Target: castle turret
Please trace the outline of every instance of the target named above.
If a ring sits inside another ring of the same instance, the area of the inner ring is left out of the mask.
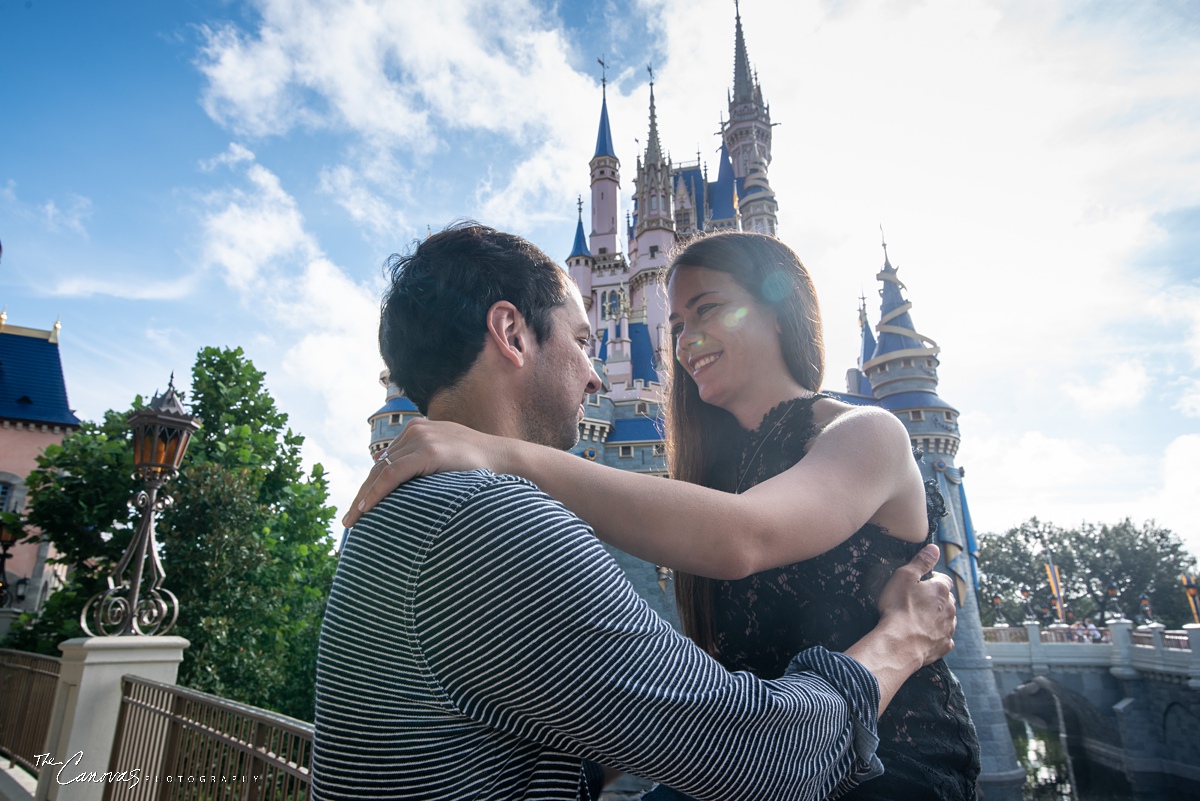
[[[590,252],[584,232],[582,220],[582,199],[578,198],[578,216],[577,227],[571,252],[567,259],[569,273],[579,288],[586,309],[590,310],[594,302],[592,295],[592,276],[595,260]]]
[[[937,395],[940,347],[915,328],[897,269],[890,264],[884,243],[884,266],[876,276],[881,282],[881,316],[872,353],[867,354],[871,334],[864,324],[861,369],[879,405],[895,413],[907,428],[913,446],[926,453],[921,466],[922,478],[935,481],[946,503],[947,515],[938,522],[934,537],[942,552],[938,568],[954,580],[958,604],[955,649],[945,658],[962,684],[980,740],[982,771],[978,782],[988,798],[1019,799],[1025,776],[1016,755],[984,643],[978,605],[977,547],[963,484],[965,470],[953,462],[960,443],[957,411]]]
[[[591,175],[591,231],[590,238],[592,255],[602,262],[610,261],[619,253],[618,238],[618,202],[620,190],[620,162],[616,156],[609,124],[606,96],[606,78],[602,78],[602,104],[595,153],[590,163]]]
[[[367,418],[372,432],[368,450],[373,458],[389,444],[395,437],[399,435],[409,420],[422,416],[413,402],[406,397],[397,385],[390,381],[390,372],[385,369],[379,374],[379,382],[386,392],[386,401],[384,405]]]
[[[873,354],[861,367],[881,405],[901,418],[909,430],[914,446],[931,455],[938,454],[953,458],[959,448],[958,411],[937,395],[938,378],[937,373],[939,348],[934,340],[917,332],[909,313],[913,305],[903,297],[904,286],[887,256],[886,243],[884,247],[885,262],[877,277],[882,283],[881,319],[876,329],[878,336]]]
[[[771,159],[772,126],[769,107],[763,100],[761,88],[751,68],[740,18],[740,9],[735,3],[735,55],[733,88],[728,97],[729,120],[722,123],[723,146],[727,149],[738,185],[743,230],[775,235],[777,228],[777,201],[769,183],[767,172]]]

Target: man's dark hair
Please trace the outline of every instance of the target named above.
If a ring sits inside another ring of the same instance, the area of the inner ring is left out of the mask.
[[[469,369],[484,347],[487,311],[498,301],[511,301],[532,329],[540,345],[551,333],[551,311],[566,300],[569,289],[567,274],[541,250],[520,237],[471,222],[461,222],[420,241],[408,256],[392,255],[388,264],[392,284],[382,300],[379,336],[380,351],[392,380],[425,415],[430,400],[438,391],[453,386]]]

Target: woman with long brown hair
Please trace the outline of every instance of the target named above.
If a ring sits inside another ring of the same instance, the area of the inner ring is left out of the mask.
[[[530,443],[491,437],[453,424],[414,420],[388,450],[389,464],[375,467],[348,522],[404,480],[418,474],[483,467],[527,477],[592,525],[598,537],[648,562],[677,569],[677,605],[685,632],[726,667],[772,678],[782,675],[792,655],[815,644],[843,651],[879,622],[876,600],[889,575],[924,547],[940,512],[935,489],[928,498],[903,425],[886,410],[851,406],[819,393],[824,361],[819,307],[808,272],[793,252],[773,236],[729,232],[695,239],[676,256],[666,275],[673,353],[666,407],[668,462],[673,481],[616,470]],[[959,684],[941,659],[911,676],[879,719],[879,752],[886,774],[857,787],[847,798],[974,800],[979,763],[978,744]]]

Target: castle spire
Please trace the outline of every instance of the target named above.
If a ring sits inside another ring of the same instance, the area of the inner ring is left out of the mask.
[[[596,148],[593,159],[603,156],[616,158],[609,122],[606,99],[606,72],[607,66],[602,58],[597,58],[598,63],[602,66],[602,106],[596,144]]]
[[[649,107],[650,117],[648,140],[645,158],[646,164],[662,162],[662,152],[657,124],[654,91],[654,77],[652,67],[648,65],[647,70],[650,76],[650,103]]]
[[[859,369],[873,357],[876,345],[875,337],[872,331],[867,313],[866,300],[865,294],[860,294],[859,321],[862,346],[858,363]]]
[[[891,266],[884,241],[883,245],[885,260],[883,267],[876,277],[882,282],[881,295],[881,318],[876,330],[880,333],[872,359],[875,361],[892,352],[929,349],[936,354],[939,350],[935,341],[917,332],[909,312],[913,304],[905,298],[903,292],[906,288],[899,279],[897,267]]]
[[[591,258],[592,256],[587,244],[587,240],[582,222],[582,211],[583,205],[581,196],[579,196],[577,204],[578,212],[578,217],[577,228],[571,253],[568,257],[568,261],[577,257],[582,257]]]
[[[754,75],[751,69],[740,17],[740,8],[738,0],[735,0],[735,56],[733,94],[732,103],[753,102],[755,98],[754,94],[755,84]]]

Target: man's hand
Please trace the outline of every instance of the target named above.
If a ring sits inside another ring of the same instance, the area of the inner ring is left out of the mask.
[[[953,597],[953,585],[949,577],[936,573],[928,579],[921,580],[936,564],[940,551],[935,545],[928,545],[907,564],[896,570],[881,594],[878,605],[881,616],[880,624],[845,652],[874,674],[879,684],[881,700],[879,710],[881,714],[905,680],[921,667],[936,661],[952,649],[956,620],[956,609]]]
[[[928,545],[907,564],[896,570],[881,594],[878,603],[881,619],[880,626],[894,626],[897,635],[903,638],[921,657],[921,666],[927,665],[946,655],[954,647],[953,638],[957,622],[952,580],[944,574],[934,573],[928,578],[921,580],[936,565],[939,554],[938,546]]]

